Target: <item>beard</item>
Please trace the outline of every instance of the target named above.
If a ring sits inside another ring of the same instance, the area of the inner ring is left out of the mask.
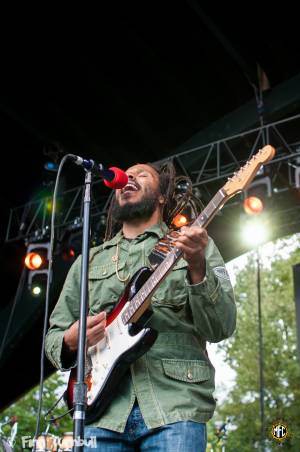
[[[126,222],[136,220],[145,220],[149,219],[154,212],[157,207],[158,203],[158,193],[145,193],[144,197],[140,201],[132,203],[129,201],[121,207],[116,199],[112,211],[112,215],[115,222]]]

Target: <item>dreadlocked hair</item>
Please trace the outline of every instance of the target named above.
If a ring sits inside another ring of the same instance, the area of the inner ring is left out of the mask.
[[[185,207],[189,205],[196,216],[203,209],[203,205],[199,199],[193,193],[191,180],[185,176],[176,177],[176,171],[172,160],[168,160],[161,163],[147,163],[147,165],[153,168],[158,173],[160,193],[164,196],[164,203],[162,206],[161,217],[161,221],[165,223],[170,229],[174,217]],[[112,214],[116,201],[115,194],[112,198],[108,211],[104,241],[110,240],[121,228],[122,224],[113,218]],[[179,190],[177,188],[180,184],[185,186],[185,189],[183,193]]]
[[[174,209],[170,213],[170,218],[171,222],[177,214],[178,214],[184,209],[188,207],[190,211],[191,216],[191,220],[195,219],[200,213],[204,208],[204,206],[200,198],[195,195],[192,188],[192,183],[189,177],[185,176],[177,176],[176,179],[176,185],[175,192],[173,196],[175,203]]]
[[[192,186],[192,182],[188,176],[176,176],[176,171],[172,160],[169,160],[161,164],[157,163],[148,163],[148,165],[155,169],[159,173],[160,187],[160,192],[165,196],[165,203],[162,212],[162,220],[166,223],[169,228],[173,227],[172,222],[175,216],[183,210],[186,206],[190,207],[194,217],[198,216],[201,211],[203,210],[204,206],[200,199],[193,194]],[[184,190],[180,191],[180,186],[184,186]]]

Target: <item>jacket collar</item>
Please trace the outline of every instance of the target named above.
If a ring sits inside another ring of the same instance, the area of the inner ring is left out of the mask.
[[[142,233],[137,236],[134,240],[139,241],[141,241],[148,236],[153,235],[157,237],[157,238],[161,238],[167,233],[168,229],[167,225],[163,222],[162,223],[158,223],[148,228]],[[123,233],[121,229],[112,239],[103,243],[103,248],[108,248],[114,246],[119,242],[121,241],[123,237]]]

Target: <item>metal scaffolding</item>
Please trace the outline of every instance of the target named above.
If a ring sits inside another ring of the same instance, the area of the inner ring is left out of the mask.
[[[299,187],[300,161],[300,114],[292,117],[265,125],[251,130],[191,149],[173,155],[160,161],[172,160],[178,171],[191,179],[195,192],[201,197],[204,202],[208,202],[220,187],[222,179],[224,182],[261,148],[266,144],[270,144],[276,148],[276,157],[263,169],[271,178],[274,195]],[[40,199],[30,201],[24,205],[11,209],[9,219],[6,237],[6,243],[24,239],[27,243],[42,240],[49,235],[51,208],[51,196]],[[66,231],[74,231],[81,229],[82,223],[83,193],[83,186],[79,186],[62,193],[58,200],[59,211],[55,214],[57,218],[56,227],[60,236]],[[92,204],[91,208],[92,226],[95,230],[104,225],[111,194],[103,194],[104,190],[96,189],[102,181],[98,180],[92,183]],[[287,218],[282,204],[278,212],[278,218],[282,216],[282,221],[291,221],[299,224],[300,210],[297,203],[286,207],[289,213]],[[235,203],[241,203],[237,198],[233,201]]]

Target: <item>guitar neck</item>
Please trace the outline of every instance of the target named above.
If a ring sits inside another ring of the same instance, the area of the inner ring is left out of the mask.
[[[192,224],[192,226],[195,225],[205,228],[206,228],[211,221],[218,212],[221,209],[228,198],[228,197],[223,190],[224,189],[220,189],[205,208],[197,218]]]
[[[137,319],[145,310],[149,305],[151,301],[151,296],[182,256],[182,252],[178,248],[174,247],[167,255],[165,258],[152,274],[133,298],[128,307],[122,314],[122,319],[125,324],[131,321],[136,321]],[[192,224],[197,226],[206,227],[222,207],[226,199],[226,195],[221,188],[206,207]],[[140,315],[136,314],[140,312]]]

